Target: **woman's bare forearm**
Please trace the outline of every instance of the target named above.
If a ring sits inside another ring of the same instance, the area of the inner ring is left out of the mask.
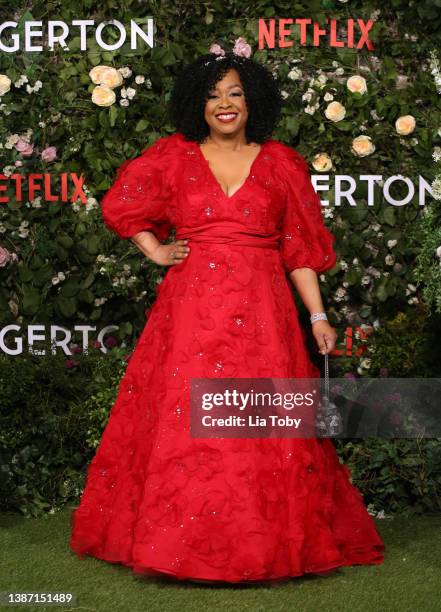
[[[317,274],[312,268],[299,268],[290,272],[289,275],[291,281],[295,287],[303,303],[310,313],[324,312],[324,306],[322,300]]]
[[[136,245],[149,259],[154,251],[161,243],[151,231],[144,230],[131,237],[131,239]]]

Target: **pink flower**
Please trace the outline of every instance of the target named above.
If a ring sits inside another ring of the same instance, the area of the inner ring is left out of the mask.
[[[65,363],[66,367],[69,369],[75,368],[78,364],[77,362],[72,359],[67,359]]]
[[[117,346],[118,343],[116,338],[114,336],[110,336],[104,340],[104,344],[107,348],[111,348],[115,346]]]
[[[17,167],[21,167],[23,164],[24,163],[20,160],[16,160],[14,163],[15,166]]]
[[[45,148],[41,153],[41,157],[43,161],[51,162],[52,161],[57,158],[57,152],[56,147],[52,146]]]
[[[29,156],[32,154],[33,150],[33,145],[27,142],[23,139],[22,140],[21,136],[15,144],[15,147],[17,151],[18,151],[24,156]]]
[[[102,347],[102,343],[101,342],[97,340],[93,340],[91,343],[91,344],[93,347],[98,349]]]
[[[250,46],[243,37],[238,37],[235,41],[233,52],[237,56],[249,58],[251,56],[252,50]]]
[[[213,43],[210,48],[209,52],[214,54],[223,56],[225,55],[225,51],[221,48],[219,44],[215,43]]]
[[[7,263],[11,260],[11,253],[5,248],[0,246],[0,267],[5,267]]]

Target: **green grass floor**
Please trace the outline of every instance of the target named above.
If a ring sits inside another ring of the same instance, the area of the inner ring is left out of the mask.
[[[376,524],[386,546],[386,561],[381,566],[355,566],[338,569],[336,574],[327,577],[311,576],[291,579],[285,582],[271,585],[204,585],[187,582],[175,583],[166,578],[136,577],[128,567],[111,564],[89,557],[80,561],[68,547],[70,531],[69,509],[62,512],[39,519],[25,519],[21,515],[7,514],[0,515],[0,591],[71,591],[77,595],[77,604],[69,606],[19,606],[24,610],[64,610],[132,612],[143,611],[153,612],[226,610],[231,611],[362,612],[436,612],[441,610],[441,516],[376,519]],[[14,607],[4,606],[1,610],[12,610]]]

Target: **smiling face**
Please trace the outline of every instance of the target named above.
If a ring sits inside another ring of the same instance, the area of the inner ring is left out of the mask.
[[[210,132],[215,132],[221,135],[227,135],[236,134],[241,130],[245,131],[245,127],[248,117],[248,111],[246,105],[244,91],[241,84],[239,74],[235,69],[230,69],[221,80],[218,81],[213,89],[208,92],[208,98],[206,103],[204,117],[210,129]]]

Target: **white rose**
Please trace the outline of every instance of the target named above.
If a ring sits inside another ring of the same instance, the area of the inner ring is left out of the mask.
[[[0,74],[0,97],[10,91],[11,85],[11,80],[8,76],[4,74]]]
[[[123,81],[123,77],[119,71],[112,67],[104,66],[100,65],[92,69],[89,73],[89,75],[93,83],[106,86],[111,89],[122,85]]]
[[[289,79],[293,80],[297,80],[301,78],[302,76],[302,71],[300,68],[294,67],[296,68],[291,69],[287,76],[288,76]]]
[[[317,106],[315,105],[307,105],[304,110],[305,113],[312,115],[316,112],[317,108]]]
[[[143,84],[145,80],[145,77],[142,75],[137,75],[135,78],[136,85],[137,84]]]
[[[364,157],[372,154],[375,150],[375,146],[372,142],[371,138],[365,135],[361,135],[352,140],[352,152],[356,155],[360,157]]]
[[[397,242],[397,240],[389,240],[387,243],[388,248],[392,248],[396,246]]]
[[[395,84],[397,89],[403,89],[409,86],[409,77],[405,75],[397,75],[396,77]]]
[[[330,120],[334,122],[340,121],[344,118],[346,114],[346,110],[344,106],[340,103],[336,101],[332,101],[327,107],[325,111],[325,116]]]
[[[324,101],[329,102],[333,100],[334,98],[333,94],[329,92],[328,92],[323,96]]]
[[[109,87],[111,90],[123,84],[123,78],[120,72],[114,68],[108,67],[104,70],[103,70],[100,76],[100,84]]]
[[[116,96],[114,91],[108,87],[101,85],[97,85],[94,89],[92,93],[92,102],[99,106],[107,107],[112,105],[115,102]]]
[[[324,152],[322,152],[315,155],[313,159],[312,164],[313,168],[318,171],[321,172],[329,171],[332,167],[332,161],[328,154]]]
[[[349,91],[355,93],[357,92],[364,95],[367,91],[367,85],[366,81],[364,77],[358,75],[354,75],[348,79],[346,84]]]
[[[100,84],[101,82],[101,76],[104,70],[105,70],[109,67],[102,65],[98,65],[91,69],[89,73],[89,76],[94,84]]]
[[[118,68],[118,72],[122,75],[123,78],[129,78],[132,74],[132,72],[130,68],[126,66],[119,69]]]
[[[441,258],[441,246],[440,246],[436,249],[436,253],[439,258]]]
[[[407,135],[411,133],[415,130],[416,124],[415,118],[411,115],[406,115],[398,118],[395,124],[396,130],[398,134],[403,135]]]

